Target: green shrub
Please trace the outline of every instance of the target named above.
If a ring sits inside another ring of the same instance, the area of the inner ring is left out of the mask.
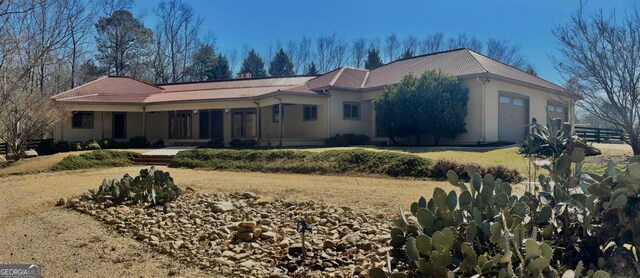
[[[364,145],[368,143],[370,139],[367,135],[358,135],[350,133],[351,134],[342,134],[344,135],[337,134],[325,140],[326,146],[331,147],[343,147],[357,145]]]
[[[204,148],[222,148],[225,146],[224,142],[222,138],[217,138],[209,141],[203,146],[201,147]]]
[[[157,141],[153,143],[153,147],[162,148],[160,147],[165,147],[165,143],[164,140],[160,139],[158,140]]]
[[[134,148],[146,148],[150,146],[150,142],[148,141],[146,137],[142,136],[134,136],[136,137],[132,137],[129,141],[129,147]]]
[[[414,155],[395,152],[381,152],[358,149],[352,150],[333,150],[317,153],[304,151],[284,150],[226,150],[198,149],[178,153],[169,167],[204,168],[219,170],[240,170],[270,172],[282,172],[312,174],[322,174],[333,173],[338,174],[349,173],[383,175],[398,177],[407,177],[424,178],[429,176],[429,168],[431,160]]]
[[[67,141],[59,141],[55,143],[55,151],[58,152],[68,152],[70,151],[72,147],[70,143]]]
[[[49,168],[53,171],[60,171],[82,169],[106,167],[119,167],[132,165],[135,158],[140,157],[139,153],[124,151],[100,150],[94,150],[94,151],[78,155],[70,155],[66,157],[61,161]]]
[[[233,148],[240,148],[242,145],[242,140],[238,139],[233,139],[229,142],[229,146]]]
[[[78,141],[71,143],[70,147],[70,151],[82,151],[83,149],[83,143],[79,141]]]
[[[100,144],[98,140],[93,139],[86,142],[83,147],[84,150],[97,150],[101,149],[101,148]]]
[[[58,152],[56,145],[56,143],[52,140],[42,140],[38,145],[36,149],[38,155],[49,155],[54,154]]]
[[[258,142],[256,140],[252,139],[247,139],[242,141],[242,147],[245,148],[253,148],[257,146]]]
[[[122,144],[121,144],[117,141],[115,139],[109,138],[105,138],[100,140],[99,139],[100,147],[103,149],[107,149],[120,148]]]
[[[114,180],[108,181],[104,180],[97,191],[89,190],[86,192],[85,197],[100,203],[109,201],[114,205],[148,203],[154,205],[165,204],[173,201],[177,199],[181,193],[181,190],[175,183],[169,172],[163,172],[152,167],[149,169],[142,169],[139,176],[133,178],[126,173],[120,181]]]

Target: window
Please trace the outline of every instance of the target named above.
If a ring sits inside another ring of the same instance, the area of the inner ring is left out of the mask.
[[[522,99],[514,98],[513,100],[513,104],[517,106],[523,106],[523,101]]]
[[[93,112],[75,112],[73,113],[72,124],[72,128],[76,129],[91,129],[94,127],[94,123]]]
[[[554,112],[555,110],[555,106],[553,105],[548,105],[548,111],[550,112]]]
[[[280,114],[281,114],[279,110],[279,105],[274,105],[272,108],[272,120],[274,123],[278,123],[280,120]]]
[[[313,121],[317,120],[317,106],[315,105],[304,105],[303,108],[303,120],[306,121]]]
[[[344,119],[353,120],[360,120],[360,104],[355,102],[344,102],[343,107],[343,117]]]
[[[508,104],[510,103],[510,99],[509,97],[501,96],[499,98],[499,102],[502,103]]]
[[[563,112],[563,107],[559,106],[556,107],[556,112]]]

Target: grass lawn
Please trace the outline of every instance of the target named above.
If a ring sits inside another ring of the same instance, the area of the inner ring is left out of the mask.
[[[53,154],[53,155],[34,157],[36,158],[29,158],[23,159],[17,162],[5,167],[0,167],[0,177],[10,175],[30,174],[37,173],[45,172],[49,171],[52,166],[59,162],[66,157],[70,155],[79,155],[85,153],[92,152],[90,151],[78,151],[76,152],[70,152]],[[142,153],[148,151],[148,149],[126,149],[125,151],[129,151],[133,152]]]

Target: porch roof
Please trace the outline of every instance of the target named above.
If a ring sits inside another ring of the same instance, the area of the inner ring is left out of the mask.
[[[69,103],[131,104],[143,105],[148,104],[169,103],[187,101],[214,100],[241,99],[266,97],[276,93],[315,96],[324,94],[312,91],[306,86],[306,82],[316,76],[302,76],[230,80],[153,85],[127,77],[115,76],[106,76],[52,97],[53,101]]]

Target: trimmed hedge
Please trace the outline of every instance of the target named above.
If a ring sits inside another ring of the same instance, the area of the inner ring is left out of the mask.
[[[283,150],[229,150],[198,149],[187,151],[179,152],[171,163],[169,167],[204,168],[218,170],[242,170],[268,172],[281,172],[311,174],[343,174],[348,173],[386,175],[396,177],[409,177],[424,178],[429,177],[429,168],[431,160],[414,155],[392,152],[380,152],[361,150],[332,150],[318,153],[305,151]]]
[[[337,134],[325,140],[325,145],[329,147],[344,147],[358,145],[364,145],[370,142],[370,138],[365,135],[358,135],[351,133],[347,134]]]
[[[370,151],[361,149],[347,150],[332,150],[321,152],[315,152],[292,150],[231,150],[209,149],[198,149],[187,151],[179,152],[171,163],[169,167],[202,168],[216,170],[225,170],[296,173],[305,174],[347,174],[351,173],[365,175],[369,174],[399,177],[446,179],[448,170],[452,169],[460,175],[462,179],[468,179],[466,172],[467,164],[443,160],[439,160],[435,164],[429,159],[415,155],[397,152],[381,151]],[[483,175],[490,174],[507,182],[517,183],[523,180],[522,176],[515,170],[500,166],[478,167]]]
[[[92,168],[113,167],[119,167],[133,165],[134,158],[141,157],[139,153],[124,151],[96,150],[91,152],[78,155],[70,155],[66,157],[61,161],[51,167],[50,170],[55,171],[60,171]]]

